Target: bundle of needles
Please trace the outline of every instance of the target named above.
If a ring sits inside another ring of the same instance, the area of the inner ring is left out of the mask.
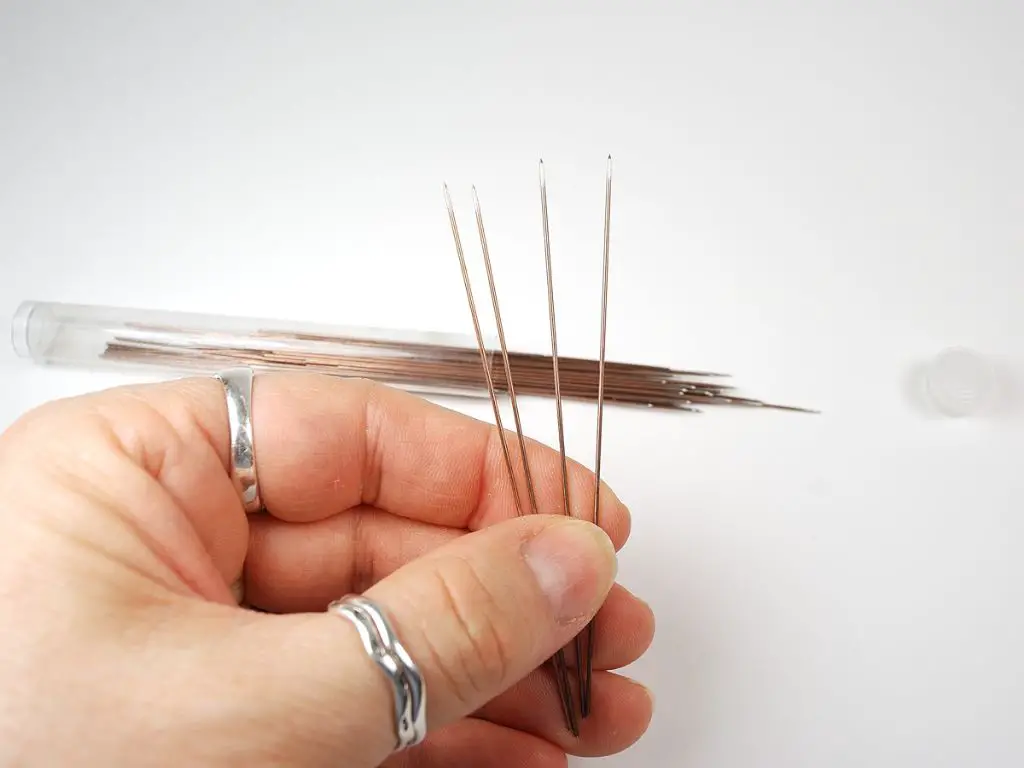
[[[619,369],[609,370],[606,360],[606,343],[612,177],[612,161],[609,155],[606,176],[599,350],[595,393],[593,376],[589,378],[586,394],[594,396],[597,407],[593,523],[600,526],[600,493],[604,403],[609,397],[636,396],[642,392],[648,404],[672,407],[689,407],[689,403],[679,404],[682,393],[668,397],[651,393],[651,387],[663,386],[672,379],[671,373],[647,371],[645,376],[623,380]],[[581,392],[580,361],[559,360],[546,183],[543,160],[539,169],[541,215],[551,349],[550,366],[544,365],[544,375],[550,374],[554,393],[561,469],[563,514],[571,516],[562,404],[563,396]],[[531,512],[536,515],[538,508],[517,401],[517,389],[524,391],[523,382],[536,387],[538,370],[534,369],[534,376],[517,376],[507,347],[479,198],[475,186],[472,191],[477,226],[502,357],[504,377],[501,388],[510,400]],[[445,184],[444,195],[480,357],[517,512],[521,516],[524,512],[497,395],[499,388],[488,351],[485,345],[458,226],[449,190]],[[593,620],[575,641],[577,688],[579,692],[579,714],[585,719],[591,712],[595,629]],[[574,736],[579,736],[579,727],[564,649],[559,649],[551,660],[562,710],[567,726]],[[722,396],[711,389],[692,393],[695,398],[714,398]],[[621,394],[606,391],[612,381],[622,387]]]
[[[209,330],[195,331],[190,339],[188,329],[135,324],[131,333],[120,333],[107,343],[100,357],[112,362],[209,372],[230,365],[251,365],[262,370],[302,370],[346,378],[366,378],[400,387],[473,397],[488,392],[488,374],[496,391],[507,396],[513,387],[518,396],[553,397],[554,359],[542,354],[508,351],[508,366],[489,350],[483,371],[478,351],[460,347],[401,341],[385,341],[337,335],[265,331],[240,339],[237,335],[226,336],[221,344]],[[726,374],[608,361],[604,367],[604,402],[610,404],[698,413],[700,406],[734,406],[792,410],[804,410],[735,395]],[[592,359],[562,356],[558,361],[562,399],[597,403],[599,387],[599,362]]]

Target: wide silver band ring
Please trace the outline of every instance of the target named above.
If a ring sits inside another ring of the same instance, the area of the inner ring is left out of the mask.
[[[333,602],[328,606],[327,610],[348,620],[354,625],[367,653],[382,671],[394,689],[395,750],[400,751],[419,744],[426,737],[426,687],[419,669],[400,642],[381,608],[372,601],[360,596],[349,595]]]
[[[214,375],[222,383],[226,397],[230,431],[231,477],[239,494],[246,513],[260,512],[262,508],[254,451],[251,406],[254,372],[250,366],[227,369]]]

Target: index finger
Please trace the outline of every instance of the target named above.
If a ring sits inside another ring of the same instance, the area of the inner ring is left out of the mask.
[[[320,375],[283,373],[259,375],[254,380],[252,409],[253,441],[261,494],[269,514],[289,522],[307,522],[322,519],[356,506],[369,505],[403,517],[452,528],[475,529],[518,514],[496,427],[400,390],[368,382]],[[526,443],[540,513],[563,513],[560,455],[556,451],[533,440]],[[228,464],[229,438],[224,397],[218,381],[197,380],[194,413]],[[595,487],[594,474],[576,462],[569,461],[570,514],[587,520],[592,515]],[[618,542],[628,537],[629,513],[608,487],[602,483],[602,525]],[[521,460],[515,439],[508,438],[521,498],[526,501]]]

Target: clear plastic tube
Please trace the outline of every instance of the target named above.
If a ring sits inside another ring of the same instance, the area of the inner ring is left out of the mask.
[[[86,368],[157,369],[172,375],[189,374],[208,375],[232,366],[249,365],[262,370],[301,370],[348,378],[365,378],[427,396],[489,398],[486,378],[475,336],[363,327],[334,326],[291,321],[118,307],[26,301],[18,308],[12,322],[12,343],[17,354],[41,364]],[[722,374],[613,361],[606,361],[604,404],[689,411],[712,405],[804,410],[793,406],[775,405],[736,395],[731,385],[720,381]],[[517,396],[554,397],[552,358],[542,353],[508,352]],[[560,356],[561,397],[589,403],[596,403],[599,375],[597,360]],[[485,359],[497,391],[508,395],[509,381],[495,340],[486,338]]]
[[[488,396],[476,338],[464,335],[361,327],[335,326],[277,320],[118,307],[27,301],[19,305],[12,322],[11,339],[16,354],[42,364],[89,368],[119,368],[143,366],[178,373],[210,374],[233,365],[250,365],[263,370],[305,370],[345,377],[367,378],[422,394],[482,398]],[[487,343],[488,364],[493,366],[494,344]]]

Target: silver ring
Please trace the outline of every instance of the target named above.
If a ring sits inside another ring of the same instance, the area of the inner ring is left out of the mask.
[[[348,619],[355,627],[367,653],[390,681],[394,690],[395,750],[400,751],[416,745],[423,741],[426,735],[426,687],[420,671],[398,639],[391,625],[380,608],[370,600],[359,596],[347,596],[333,602],[328,606],[327,611]]]
[[[225,370],[214,375],[221,382],[226,394],[230,433],[231,455],[231,478],[239,493],[246,513],[258,512],[262,510],[254,451],[251,407],[254,373],[252,368],[247,366]]]

